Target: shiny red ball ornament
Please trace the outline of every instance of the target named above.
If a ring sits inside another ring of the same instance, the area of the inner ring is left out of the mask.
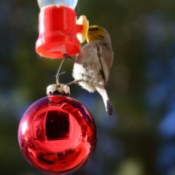
[[[25,158],[33,165],[41,171],[47,174],[52,174],[56,175],[60,174],[67,173],[74,171],[84,164],[87,160],[93,151],[95,147],[96,139],[96,132],[95,125],[93,119],[88,111],[81,103],[76,100],[66,96],[58,95],[52,95],[40,99],[31,105],[24,114],[20,122],[18,130],[18,139],[20,148]]]

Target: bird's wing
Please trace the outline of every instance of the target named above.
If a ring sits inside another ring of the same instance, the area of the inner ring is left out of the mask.
[[[113,59],[113,54],[112,50],[111,50],[106,47],[102,45],[97,45],[96,43],[98,57],[99,59],[99,61],[101,65],[101,72],[106,86],[109,76],[110,70],[112,65]]]
[[[94,58],[97,57],[97,53],[96,46],[95,46],[92,44],[87,44],[85,45],[81,48],[81,49],[79,54],[76,59],[76,63],[77,62],[81,64],[84,64],[86,62],[93,62],[98,59]]]

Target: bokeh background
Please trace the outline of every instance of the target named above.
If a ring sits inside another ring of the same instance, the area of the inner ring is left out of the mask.
[[[109,94],[114,108],[114,112],[113,116],[109,118],[105,112],[101,98],[98,94],[89,94],[77,86],[73,86],[71,91],[72,97],[77,99],[87,106],[93,115],[97,126],[98,137],[97,148],[88,163],[72,175],[175,175],[175,9],[175,0],[147,0],[143,1],[137,0],[80,0],[76,9],[78,16],[85,14],[90,21],[90,24],[99,24],[106,27],[109,31],[111,35],[115,56],[108,87]],[[36,1],[12,0],[1,0],[0,3],[0,112],[0,174],[7,175],[42,175],[25,161],[18,147],[17,134],[18,125],[23,113],[29,105],[41,97],[45,96],[45,87],[55,81],[55,74],[60,62],[59,60],[52,60],[39,57],[35,52],[35,43],[38,36],[38,17],[39,9]],[[72,62],[68,60],[62,69],[67,72],[60,77],[62,82],[68,82],[72,80],[71,76]]]

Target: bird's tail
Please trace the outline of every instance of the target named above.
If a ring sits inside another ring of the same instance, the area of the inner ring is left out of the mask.
[[[97,92],[100,94],[103,100],[105,106],[106,112],[110,115],[112,115],[112,111],[113,111],[111,102],[110,101],[109,97],[107,93],[107,91],[104,86],[103,88],[101,87],[96,87]]]

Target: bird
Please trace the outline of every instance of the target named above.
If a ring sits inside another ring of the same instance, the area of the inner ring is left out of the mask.
[[[111,38],[109,33],[104,27],[97,25],[91,25],[88,30],[86,38],[87,43],[83,46],[81,47],[80,52],[75,59],[72,72],[72,77],[74,78],[74,82],[76,83],[84,89],[92,93],[96,91],[101,95],[105,108],[106,112],[110,115],[112,115],[112,111],[113,111],[111,102],[107,92],[107,85],[109,78],[110,71],[113,63],[113,52]]]

